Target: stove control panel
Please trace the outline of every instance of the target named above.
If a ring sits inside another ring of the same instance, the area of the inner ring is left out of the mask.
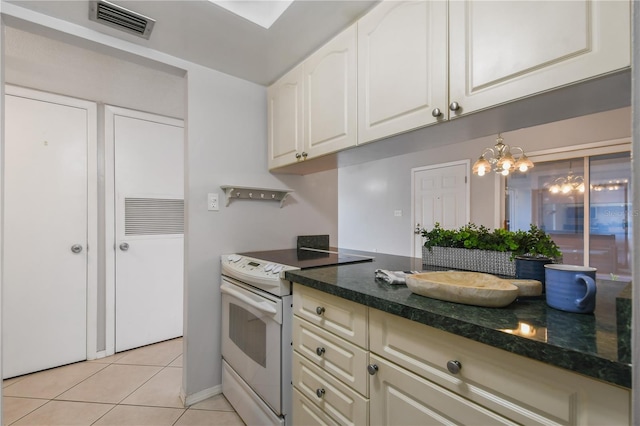
[[[269,292],[273,292],[275,288],[280,286],[284,278],[284,271],[300,269],[295,267],[283,265],[249,257],[235,254],[221,256],[222,274],[262,289]]]

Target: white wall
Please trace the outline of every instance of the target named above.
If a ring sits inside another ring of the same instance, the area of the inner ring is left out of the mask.
[[[147,66],[100,52],[91,46],[82,46],[83,40],[75,39],[75,44],[21,30],[17,28],[8,26],[5,39],[6,82],[12,84],[123,107],[178,118],[184,118],[185,110],[185,71],[151,62]]]
[[[409,256],[412,250],[413,226],[411,222],[411,168],[468,159],[472,165],[484,148],[494,146],[496,135],[485,137],[428,149],[418,152],[383,159],[339,169],[338,181],[339,229],[339,246]],[[631,113],[628,107],[615,110],[503,133],[504,143],[523,147],[527,153],[553,148],[630,137]],[[471,190],[471,221],[491,228],[495,227],[495,218],[500,212],[499,193],[496,189],[496,177],[492,174],[484,177],[472,176],[470,180]],[[427,128],[398,137],[397,143],[402,143],[403,138],[414,139],[419,132],[427,133]],[[394,210],[402,210],[402,217],[394,216]]]
[[[95,57],[75,48],[79,47],[113,57],[98,59],[103,65],[115,58],[133,64],[120,64],[113,72],[135,69],[144,74],[159,71],[170,74],[175,70],[182,70],[187,82],[182,110],[186,121],[185,174],[186,229],[185,234],[185,322],[183,388],[188,400],[218,390],[221,383],[219,290],[220,278],[219,258],[221,254],[241,251],[295,247],[296,236],[302,234],[331,234],[331,244],[337,244],[337,170],[306,176],[275,176],[267,171],[266,88],[142,47],[13,6],[4,8],[5,17],[15,28],[60,41],[72,40],[71,47],[65,48],[65,55],[73,51],[73,64],[80,69],[91,70],[95,65]],[[91,92],[92,79],[80,76],[70,79],[65,76],[65,69],[36,62],[35,68],[17,63],[13,70],[33,74],[28,78],[14,74],[13,79],[24,78],[21,83],[101,102],[114,93]],[[278,202],[245,200],[233,201],[229,207],[224,207],[224,196],[219,186],[225,184],[265,187],[287,187],[295,191],[280,209]],[[126,77],[116,84],[129,89],[119,92],[109,103],[132,108],[133,99],[140,94]],[[207,192],[218,192],[222,202],[220,212],[208,212],[206,206]],[[175,86],[156,75],[153,87]],[[116,88],[107,83],[102,89],[109,92]],[[152,70],[138,69],[139,64]],[[154,97],[152,102],[164,102]],[[42,64],[47,73],[40,72]],[[59,84],[55,90],[49,85]]]
[[[221,254],[254,250],[288,248],[295,247],[295,235],[327,233],[336,238],[336,198],[337,173],[333,171],[305,176],[284,176],[280,178],[267,172],[266,131],[266,89],[262,87],[204,68],[192,67],[188,75],[188,130],[186,186],[187,212],[185,314],[187,355],[184,360],[186,372],[184,385],[188,395],[220,383],[220,327],[219,258]],[[220,212],[208,212],[206,206],[207,193],[217,191],[224,184],[246,186],[292,188],[295,192],[280,209],[278,202],[253,200],[233,200],[228,207],[222,207]]]

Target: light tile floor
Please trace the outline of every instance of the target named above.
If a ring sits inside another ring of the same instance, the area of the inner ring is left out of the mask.
[[[218,395],[185,409],[179,396],[182,380],[182,338],[180,338],[120,353],[110,357],[68,365],[3,381],[3,415],[4,425],[25,425],[50,426],[59,425],[170,426],[245,425],[222,394]]]

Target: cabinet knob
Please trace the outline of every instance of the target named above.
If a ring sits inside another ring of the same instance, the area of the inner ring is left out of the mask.
[[[303,159],[306,159],[308,155],[306,152],[302,152],[302,155]]]
[[[318,356],[322,356],[325,352],[325,348],[323,347],[317,347],[316,349],[316,353]]]
[[[300,153],[296,153],[295,156],[295,157],[298,161],[302,156]]]
[[[438,117],[442,116],[442,111],[438,108],[434,108],[432,112],[432,116],[437,118]]]
[[[367,370],[370,375],[375,375],[377,372],[379,368],[378,367],[376,364],[371,364],[367,366]]]
[[[318,398],[322,398],[323,397],[325,393],[325,389],[324,388],[320,388],[316,390],[316,394]]]
[[[447,362],[447,368],[450,373],[454,374],[458,374],[461,370],[462,366],[460,362],[456,360],[451,360]]]
[[[457,111],[461,108],[460,107],[459,103],[454,101],[449,105],[449,109],[452,111]]]
[[[320,306],[319,306],[317,307],[316,308],[316,314],[319,315],[323,315],[324,311],[325,313],[325,308]]]

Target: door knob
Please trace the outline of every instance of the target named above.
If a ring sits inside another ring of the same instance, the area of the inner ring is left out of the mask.
[[[82,251],[83,247],[79,244],[75,244],[71,247],[71,251],[74,253],[80,253]]]
[[[457,111],[461,108],[460,107],[459,103],[454,101],[450,104],[449,109],[452,111]]]
[[[375,375],[379,369],[380,368],[376,365],[378,364],[371,364],[367,366],[367,370],[370,375]]]
[[[125,242],[124,242],[119,245],[120,250],[125,251],[127,251],[129,248],[129,244]]]
[[[442,116],[442,112],[439,108],[435,108],[434,110],[433,108],[432,115],[433,117],[437,118],[441,116]]]

